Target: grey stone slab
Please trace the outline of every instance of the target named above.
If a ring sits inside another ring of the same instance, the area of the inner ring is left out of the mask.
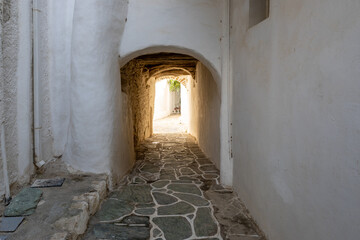
[[[157,181],[151,184],[151,186],[153,186],[155,188],[162,188],[166,186],[168,183],[169,185],[169,181]]]
[[[0,236],[0,240],[6,240],[8,237],[9,236]]]
[[[195,212],[195,208],[189,204],[185,202],[179,202],[172,205],[164,206],[158,208],[158,215],[182,215],[189,214]]]
[[[218,227],[213,218],[211,212],[210,208],[199,208],[197,211],[196,216],[194,220],[194,227],[196,235],[199,237],[213,236],[217,233]]]
[[[196,173],[190,168],[186,168],[188,167],[184,168],[181,168],[180,171],[182,175],[195,175]]]
[[[198,179],[194,177],[184,176],[182,176],[178,178],[181,180],[186,180],[195,181]]]
[[[121,201],[113,199],[107,199],[102,205],[100,209],[96,214],[96,217],[101,221],[110,221],[115,220],[129,214],[133,211],[134,207],[133,205],[126,201]]]
[[[201,192],[199,188],[196,185],[192,184],[170,184],[167,188],[176,192],[185,193],[189,193],[199,195],[201,196]]]
[[[143,204],[148,203],[153,201],[152,197],[150,193],[151,189],[151,185],[126,185],[128,186],[123,186],[119,191],[118,195],[118,199],[122,201],[131,201],[139,204]]]
[[[158,173],[160,171],[160,167],[156,166],[153,164],[145,164],[141,169],[141,171],[151,173]]]
[[[191,225],[190,224],[187,220],[186,218],[179,216],[180,217],[177,216],[173,217],[157,217],[153,219],[153,222],[163,231],[165,239],[174,240],[182,240],[188,238],[192,235]]]
[[[175,172],[174,170],[168,170],[162,169],[160,173],[160,179],[170,180],[174,180],[176,179]]]
[[[1,223],[0,224],[0,232],[13,232],[17,229],[24,219],[24,217],[4,217],[0,219]]]
[[[202,176],[206,179],[215,179],[219,178],[219,175],[217,174],[205,174]]]
[[[200,165],[211,164],[213,163],[208,159],[206,158],[199,158],[196,160]]]
[[[9,205],[5,208],[4,216],[9,217],[23,216],[27,216],[32,214],[34,213],[38,203],[40,200],[42,195],[42,191],[40,189],[34,188],[24,188],[20,193],[16,195]]]
[[[136,208],[150,208],[155,206],[155,203],[153,202],[149,203],[134,203],[136,204]]]
[[[136,184],[144,184],[147,182],[145,180],[139,177],[135,177],[132,182]]]
[[[120,223],[122,223],[130,225],[138,224],[147,226],[147,228],[150,224],[149,221],[149,217],[139,216],[135,215],[131,215],[129,216],[124,218]]]
[[[214,166],[216,165],[203,165],[205,166],[201,166],[200,169],[201,170],[207,173],[218,173],[218,169]]]
[[[122,226],[118,226],[114,224],[96,224],[93,228],[91,232],[90,236],[85,236],[84,240],[85,239],[104,239],[125,240],[142,240],[149,239],[150,237],[150,231],[149,227],[134,227]]]
[[[135,212],[137,214],[149,216],[155,213],[155,209],[153,208],[139,208],[141,209],[136,209]]]
[[[65,180],[65,178],[55,178],[53,179],[36,179],[34,183],[32,184],[31,188],[38,188],[55,187],[61,187],[63,184]]]
[[[156,237],[160,237],[162,232],[157,228],[156,227],[153,231],[153,236]]]
[[[172,180],[171,183],[191,183],[194,181],[187,179],[183,179],[179,180]]]
[[[174,193],[174,195],[182,200],[194,205],[195,206],[208,206],[210,203],[205,199],[201,197],[195,195],[179,193]]]
[[[178,201],[178,199],[170,195],[163,193],[158,192],[154,192],[153,195],[156,201],[159,205],[166,205],[174,203]]]

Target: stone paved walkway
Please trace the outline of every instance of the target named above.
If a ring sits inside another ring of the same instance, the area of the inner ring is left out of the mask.
[[[182,121],[181,114],[173,114],[171,115],[161,119],[154,120],[153,123],[153,130],[155,134],[174,133],[183,133],[187,132],[188,128],[188,126],[183,122]]]
[[[83,239],[165,239],[170,240],[193,239],[207,239],[211,240],[220,239],[258,240],[263,239],[256,227],[247,216],[246,210],[231,189],[223,188],[219,183],[219,170],[209,161],[190,135],[186,134],[158,134],[142,143],[137,150],[137,162],[131,173],[126,177],[125,182],[104,201],[99,211],[92,217],[88,230]]]

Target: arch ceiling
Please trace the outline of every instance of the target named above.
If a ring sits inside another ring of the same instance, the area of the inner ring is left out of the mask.
[[[195,80],[196,66],[198,60],[190,56],[182,54],[172,53],[159,53],[153,54],[143,55],[139,57],[135,58],[137,62],[141,64],[145,71],[149,73],[149,77],[155,77],[157,78],[165,76],[176,76],[191,75]]]

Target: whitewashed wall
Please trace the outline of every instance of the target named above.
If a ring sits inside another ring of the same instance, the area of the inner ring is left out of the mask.
[[[183,84],[181,84],[181,123],[188,127],[189,126],[190,116],[190,101],[189,90],[191,86],[191,81],[192,77],[189,76],[185,77],[189,80],[185,81],[185,85]]]
[[[85,2],[76,0],[73,21],[73,32],[71,50],[71,61],[70,122],[68,139],[63,159],[76,169],[98,173],[109,172],[113,162],[121,160],[121,113],[122,105],[120,71],[118,63],[118,48],[125,22],[127,6],[125,1],[108,1],[93,0]]]
[[[360,2],[356,0],[339,1],[335,0],[271,0],[270,18],[247,30],[249,0],[233,0],[231,8],[232,41],[231,45],[234,106],[233,115],[234,186],[261,227],[267,234],[270,240],[323,240],[358,239],[360,234],[360,92],[360,43]]]
[[[155,120],[163,118],[168,116],[171,115],[173,108],[174,103],[172,102],[173,98],[172,99],[172,94],[170,91],[168,81],[169,80],[166,79],[155,82],[155,100],[154,111],[154,115],[153,119]]]
[[[32,143],[31,126],[32,122],[31,105],[31,91],[32,87],[31,82],[31,2],[22,0],[20,1],[9,1],[5,4],[2,0],[1,3],[3,12],[1,18],[1,30],[0,34],[1,50],[0,58],[2,69],[0,73],[0,125],[3,121],[5,125],[5,144],[6,148],[9,178],[11,183],[17,182],[23,184],[28,182],[33,171],[32,158]],[[0,183],[0,194],[3,194],[4,189],[2,169],[2,162],[1,160]]]
[[[190,101],[189,111],[190,115],[189,128],[189,133],[196,137],[199,145],[206,155],[219,167],[220,163],[220,98],[215,81],[211,73],[203,64],[199,62],[196,67],[196,76],[195,83],[192,78],[191,86],[189,91]]]
[[[122,99],[121,95],[119,69],[117,65],[119,59],[121,67],[132,58],[146,53],[168,51],[189,54],[204,62],[214,76],[218,89],[220,78],[220,62],[221,50],[219,45],[221,34],[220,11],[218,7],[221,1],[200,0],[195,3],[191,1],[155,1],[150,2],[141,0],[121,1],[106,1],[93,0],[89,1],[69,0],[62,7],[60,1],[53,0],[48,2],[49,34],[48,45],[50,49],[49,54],[49,71],[48,95],[50,107],[50,116],[44,117],[51,122],[51,128],[48,136],[52,136],[52,157],[63,156],[64,160],[76,169],[93,172],[109,172],[113,163],[120,160],[120,151],[121,105]],[[121,165],[117,164],[119,172],[122,172]],[[49,151],[49,146],[44,146],[44,151]],[[151,12],[151,17],[147,14]],[[184,19],[179,21],[174,19]]]

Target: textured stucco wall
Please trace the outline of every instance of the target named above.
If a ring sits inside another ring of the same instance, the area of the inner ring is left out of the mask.
[[[75,4],[73,22],[73,31],[71,51],[71,72],[70,97],[71,101],[70,112],[70,122],[68,138],[63,159],[75,168],[80,170],[100,173],[105,172],[109,173],[113,162],[118,161],[127,166],[130,159],[121,159],[121,122],[122,100],[120,74],[117,51],[125,23],[127,8],[127,1],[108,1],[92,0],[84,2],[77,0]],[[118,169],[112,169],[113,173]]]
[[[0,84],[1,88],[0,93],[0,123],[4,121],[5,127],[5,141],[8,165],[8,172],[11,183],[17,182],[22,183],[28,182],[32,170],[31,125],[31,63],[31,37],[30,33],[31,15],[31,4],[27,1],[1,1],[2,8],[1,19],[1,31],[0,35],[1,43],[1,50],[0,59],[2,67],[0,74]],[[2,165],[1,163],[0,172],[0,193],[4,192]]]
[[[195,82],[192,82],[189,92],[190,99],[189,104],[190,109],[189,110],[190,114],[189,133],[195,137],[205,154],[219,167],[220,163],[220,102],[220,98],[215,81],[211,73],[203,64],[199,62],[196,68],[196,75]]]
[[[271,240],[323,240],[358,239],[360,234],[360,96],[360,43],[360,2],[356,0],[331,0],[321,1],[271,0],[270,18],[248,30],[248,0],[233,0],[231,8],[232,22],[231,43],[234,107],[233,118],[234,187],[245,202],[251,213]]]
[[[49,93],[48,91],[51,116],[51,130],[53,138],[53,145],[52,147],[54,158],[62,155],[64,151],[68,136],[68,132],[70,119],[70,105],[71,101],[70,97],[71,81],[71,47],[73,31],[73,23],[75,0],[57,1],[59,0],[47,0],[48,10],[47,9],[48,20],[47,24],[50,26],[48,29],[49,62],[48,70],[49,74],[48,82],[49,88]]]

